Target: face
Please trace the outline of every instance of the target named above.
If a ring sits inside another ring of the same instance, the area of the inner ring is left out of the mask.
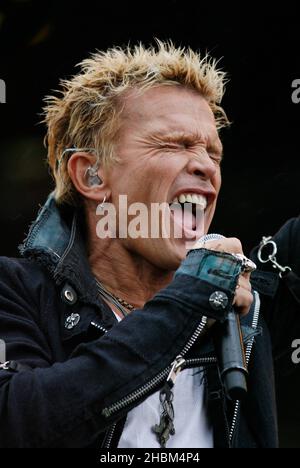
[[[118,207],[118,196],[126,194],[128,198],[128,206],[135,202],[141,202],[150,207],[154,203],[164,203],[169,205],[176,201],[174,211],[166,210],[162,216],[161,223],[168,216],[175,221],[175,225],[181,229],[182,238],[175,237],[172,229],[170,238],[156,238],[122,239],[118,240],[127,249],[147,260],[158,268],[172,270],[177,268],[181,260],[185,258],[187,241],[195,240],[206,233],[212,220],[221,183],[220,165],[222,154],[222,148],[212,111],[204,98],[194,91],[180,86],[160,86],[143,92],[133,91],[126,97],[121,126],[116,145],[116,153],[120,161],[109,169],[108,184],[112,194],[111,201]],[[180,211],[176,212],[176,206],[181,207],[177,202],[193,202],[193,210],[201,209],[203,216],[198,226],[194,214],[183,218]]]

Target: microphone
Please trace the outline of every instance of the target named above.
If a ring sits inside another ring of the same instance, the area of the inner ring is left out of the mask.
[[[213,338],[219,364],[221,376],[227,397],[231,400],[242,400],[247,393],[247,382],[246,377],[248,373],[244,349],[240,321],[238,313],[232,308],[229,312],[224,323],[216,323],[213,328],[214,329]],[[224,236],[217,234],[209,234],[202,237],[198,242],[205,243],[220,239],[224,239]],[[237,254],[238,258],[243,257]]]

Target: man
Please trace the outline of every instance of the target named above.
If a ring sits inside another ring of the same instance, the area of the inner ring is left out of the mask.
[[[191,245],[207,232],[213,217],[220,188],[222,148],[218,132],[228,121],[220,104],[224,89],[224,75],[209,58],[159,42],[157,50],[140,45],[133,50],[114,49],[96,54],[83,62],[80,73],[62,84],[62,96],[49,98],[46,109],[48,158],[55,180],[55,190],[41,210],[22,247],[23,259],[1,259],[0,305],[1,338],[6,342],[6,362],[0,371],[0,446],[9,447],[268,447],[277,445],[277,437],[270,341],[267,328],[260,314],[258,294],[251,291],[250,273],[242,268],[242,247],[237,239],[222,239]],[[249,374],[247,397],[241,402],[231,401],[225,394],[212,339],[215,327],[224,321],[233,304],[242,317],[242,328]],[[151,220],[153,204],[165,204],[157,220],[159,236],[128,235],[136,202],[148,208],[146,220]],[[111,207],[115,208],[116,219],[107,218],[108,228],[105,233],[101,222]],[[120,204],[126,194],[129,216],[124,225],[124,209]],[[185,204],[193,208],[186,216],[181,210]],[[165,227],[171,219],[169,235],[163,235]]]

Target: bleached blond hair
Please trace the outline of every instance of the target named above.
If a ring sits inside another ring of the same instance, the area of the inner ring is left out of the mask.
[[[44,108],[47,133],[45,140],[48,146],[48,161],[55,180],[55,194],[57,202],[77,203],[78,199],[67,169],[67,161],[70,153],[66,152],[66,148],[93,148],[98,161],[105,165],[118,160],[114,148],[114,139],[121,125],[122,97],[131,89],[145,90],[160,85],[181,85],[195,90],[205,98],[214,114],[217,128],[219,129],[229,124],[226,114],[220,105],[224,92],[226,76],[222,70],[217,68],[217,61],[208,55],[202,56],[189,48],[177,48],[170,42],[157,41],[156,45],[146,48],[141,44],[123,49],[118,47],[103,51],[98,51],[80,63],[80,72],[69,80],[61,80],[60,96],[49,96],[45,98],[46,104]]]

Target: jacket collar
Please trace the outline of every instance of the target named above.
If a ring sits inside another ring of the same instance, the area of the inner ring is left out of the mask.
[[[78,295],[83,302],[91,303],[99,307],[99,298],[95,281],[88,262],[84,238],[83,228],[80,222],[82,218],[83,214],[70,206],[58,206],[52,192],[48,198],[45,204],[41,209],[36,219],[32,224],[25,240],[20,247],[20,251],[22,256],[33,259],[39,263],[43,264],[49,270],[55,281],[59,285],[68,282],[75,288]]]

